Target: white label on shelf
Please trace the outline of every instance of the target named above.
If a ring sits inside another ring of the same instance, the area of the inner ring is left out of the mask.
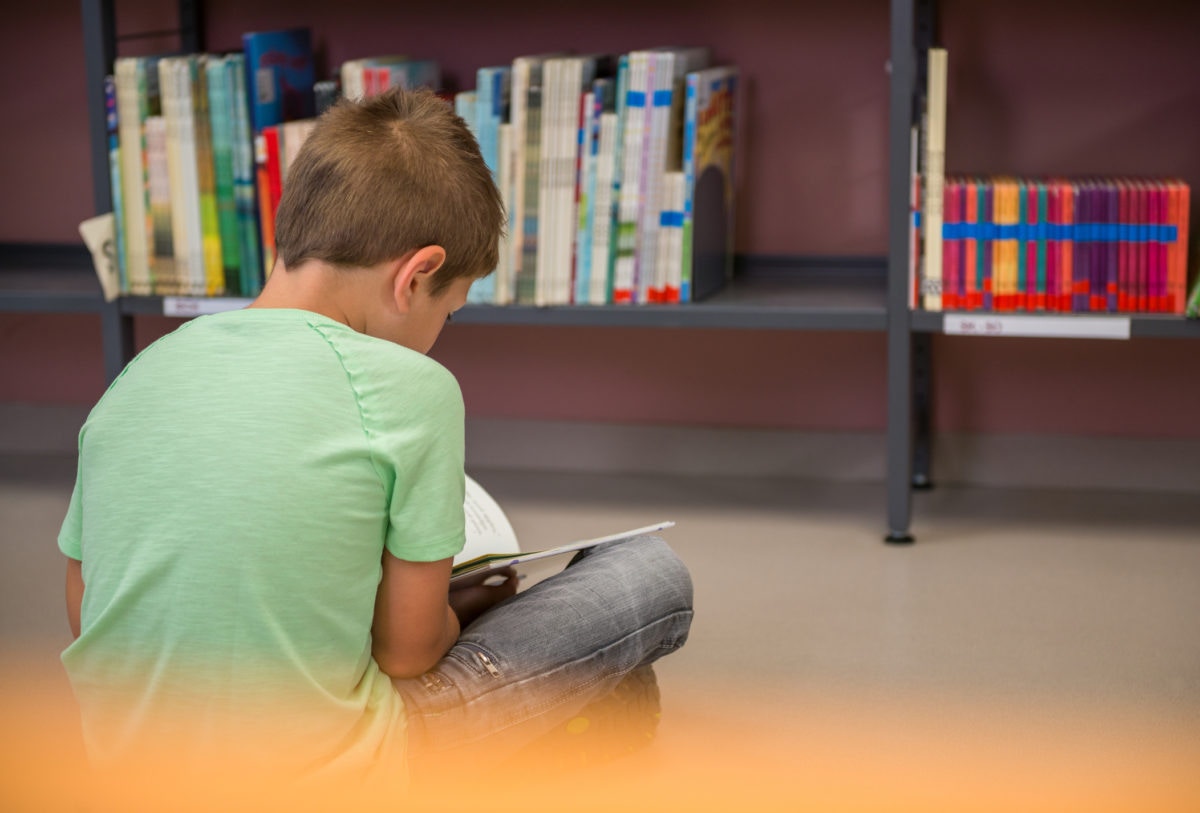
[[[1130,339],[1130,318],[1117,316],[1051,315],[1029,315],[973,314],[948,313],[944,316],[943,329],[946,334],[959,335],[1076,338]]]
[[[163,298],[163,315],[173,317],[191,317],[219,313],[244,308],[253,301],[248,298],[216,297],[189,297],[167,296]]]

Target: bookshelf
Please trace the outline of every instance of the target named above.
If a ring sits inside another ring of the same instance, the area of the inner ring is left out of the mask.
[[[937,8],[934,0],[889,0],[889,55],[887,145],[887,255],[879,257],[738,256],[734,283],[704,302],[682,306],[510,308],[470,305],[454,317],[464,323],[495,325],[621,327],[839,331],[869,331],[885,334],[887,345],[887,542],[911,542],[912,488],[929,483],[931,378],[934,372],[932,336],[948,332],[947,313],[910,312],[907,303],[907,266],[910,127],[921,82],[920,54],[933,42]],[[134,318],[145,315],[188,316],[197,305],[154,297],[127,297],[105,304],[85,264],[63,256],[22,257],[0,249],[0,310],[94,312],[101,314],[106,375],[111,381],[132,355]],[[104,128],[103,76],[110,71],[117,49],[113,0],[82,0],[95,210],[111,210]],[[1199,338],[1200,323],[1164,317],[1142,315],[1113,318],[1127,320],[1130,337]],[[200,0],[178,0],[178,32],[182,51],[203,50]],[[214,300],[203,305],[211,309],[233,308],[245,303],[234,300]]]
[[[908,164],[911,145],[911,129],[926,80],[921,73],[924,52],[937,41],[938,3],[934,0],[891,0],[892,69],[889,138],[889,315],[906,314],[906,318],[889,319],[888,474],[888,543],[906,544],[914,541],[910,530],[912,489],[930,488],[933,434],[931,381],[936,372],[931,338],[936,334],[972,336],[984,341],[1007,335],[1040,339],[1071,338],[1135,340],[1141,338],[1200,339],[1200,320],[1188,320],[1175,316],[1139,313],[1103,315],[1097,314],[960,313],[908,310]]]

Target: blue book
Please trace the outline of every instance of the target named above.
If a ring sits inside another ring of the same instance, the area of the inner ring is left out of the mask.
[[[231,105],[230,114],[233,130],[232,158],[235,210],[238,227],[239,265],[239,293],[243,296],[255,296],[261,289],[263,282],[263,263],[261,255],[261,238],[259,229],[255,171],[254,141],[250,122],[245,57],[241,54],[233,54],[226,58],[226,78]]]
[[[249,96],[250,120],[254,133],[259,133],[265,127],[296,119],[311,118],[315,115],[315,100],[313,90],[315,79],[314,58],[310,31],[307,27],[282,30],[244,33],[243,38]]]
[[[493,180],[500,185],[499,127],[507,119],[511,90],[511,65],[480,68],[477,73],[476,104],[472,125],[484,160],[492,174]],[[492,273],[473,284],[469,294],[469,302],[489,304],[494,302],[496,297],[496,274]]]

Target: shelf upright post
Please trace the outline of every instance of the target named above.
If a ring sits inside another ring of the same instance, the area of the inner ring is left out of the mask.
[[[106,118],[107,114],[104,86],[105,77],[113,72],[116,49],[114,0],[81,0],[92,165],[94,210],[97,215],[113,211]],[[113,382],[133,353],[133,317],[121,313],[119,300],[105,303],[101,310],[102,341],[106,381]]]
[[[888,350],[887,467],[888,531],[885,541],[894,545],[914,542],[910,532],[912,459],[913,449],[913,401],[912,338],[909,310],[908,246],[910,223],[909,201],[910,191],[909,165],[916,82],[915,19],[913,0],[890,0],[891,31],[889,130],[887,346]]]

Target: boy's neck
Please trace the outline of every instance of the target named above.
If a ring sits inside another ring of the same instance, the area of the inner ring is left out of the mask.
[[[320,314],[357,330],[361,330],[360,324],[366,320],[355,313],[345,304],[355,299],[345,295],[348,279],[354,273],[331,267],[319,261],[311,260],[289,270],[278,259],[260,294],[248,307],[253,308],[298,309]]]

